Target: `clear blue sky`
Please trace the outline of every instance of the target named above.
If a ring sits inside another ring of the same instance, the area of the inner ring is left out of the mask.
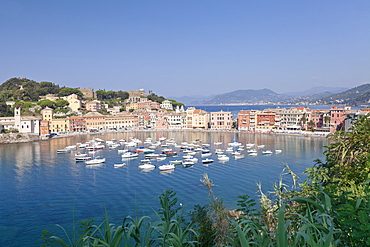
[[[304,90],[316,86],[354,87],[370,81],[370,1],[344,0],[292,0],[288,1],[240,0],[189,0],[185,1],[171,0],[87,0],[83,1],[31,0],[0,0],[0,84],[13,77],[25,77],[39,82],[50,81],[61,86],[76,87],[89,87],[108,90],[149,90],[166,97],[174,96],[219,94],[241,89],[257,89],[268,88],[278,93]]]

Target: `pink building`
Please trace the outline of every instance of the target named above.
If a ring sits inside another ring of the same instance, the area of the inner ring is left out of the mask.
[[[342,128],[344,124],[345,116],[345,112],[343,108],[339,108],[335,106],[333,106],[333,107],[330,111],[330,132],[334,132],[338,130],[342,129]]]

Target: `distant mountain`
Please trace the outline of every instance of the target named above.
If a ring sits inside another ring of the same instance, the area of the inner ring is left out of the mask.
[[[284,95],[295,96],[304,96],[315,95],[324,93],[329,94],[335,94],[340,93],[349,89],[350,88],[340,87],[333,87],[317,86],[319,87],[314,87],[310,89],[304,91],[296,92],[292,92],[284,93]]]
[[[321,98],[318,102],[324,104],[339,104],[354,105],[358,105],[362,104],[367,103],[370,101],[370,83],[368,83],[349,89],[343,92]]]
[[[210,98],[214,96],[206,96],[196,95],[194,96],[190,96],[172,97],[167,97],[170,99],[174,99],[178,102],[181,102],[185,104],[185,105],[189,105],[205,100]]]
[[[250,90],[239,90],[223,94],[217,95],[213,97],[202,101],[198,103],[202,104],[242,104],[275,103],[290,99],[291,97],[273,92],[273,91],[268,89],[256,90],[248,89]]]

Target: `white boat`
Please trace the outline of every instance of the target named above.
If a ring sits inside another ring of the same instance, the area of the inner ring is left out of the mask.
[[[75,158],[76,162],[81,161],[85,161],[90,160],[93,158],[89,156],[85,156],[83,157],[77,157]]]
[[[202,153],[201,156],[202,158],[211,156],[213,154],[211,153]]]
[[[263,153],[261,154],[268,155],[274,153],[270,150],[266,150],[261,152]]]
[[[184,168],[185,167],[189,167],[194,165],[194,162],[189,160],[185,160],[183,163]]]
[[[154,159],[159,157],[160,155],[161,154],[152,153],[148,153],[150,154],[146,154],[145,157],[145,158]]]
[[[247,154],[250,156],[257,156],[258,155],[257,152],[251,152]]]
[[[250,154],[253,153],[257,153],[257,150],[253,149],[251,149],[247,151],[249,155]]]
[[[59,149],[61,150],[57,150],[58,155],[59,154],[65,153],[69,153],[72,151],[69,149]]]
[[[183,161],[181,160],[173,160],[168,162],[172,163],[170,164],[178,165],[182,164]]]
[[[106,161],[106,158],[96,158],[89,160],[85,161],[86,166],[87,165],[91,165],[103,163]]]
[[[274,153],[278,154],[282,152],[283,151],[278,149],[274,151],[276,152]]]
[[[127,159],[134,158],[138,157],[138,154],[136,153],[128,152],[121,155],[122,159]]]
[[[226,155],[221,154],[219,155],[218,156],[218,160],[221,161],[229,161],[229,157]]]
[[[73,151],[77,150],[77,146],[76,145],[73,145],[69,146],[65,147],[65,148],[70,150]]]
[[[223,143],[221,142],[214,142],[214,145],[221,145]]]
[[[124,153],[128,152],[128,149],[120,149],[119,148],[118,153]]]
[[[126,164],[127,163],[124,163],[120,164],[114,164],[114,168],[124,167]]]
[[[144,163],[146,164],[139,165],[138,168],[141,169],[154,169],[155,167],[156,166],[150,163]]]
[[[256,145],[252,143],[247,143],[246,146],[247,149],[250,149],[254,147]]]
[[[227,144],[232,147],[237,147],[243,145],[241,143],[237,142],[232,142]]]
[[[234,155],[235,159],[240,159],[245,157],[245,155],[241,154],[239,155],[235,155],[235,157]]]
[[[173,164],[166,164],[158,167],[160,171],[171,170],[175,169],[175,165]]]
[[[241,153],[237,151],[233,152],[232,153],[233,156],[240,155]]]
[[[258,145],[257,148],[260,149],[265,147],[265,145]]]
[[[166,157],[164,156],[159,156],[161,157],[157,157],[156,160],[158,161],[162,161],[166,159]]]
[[[88,155],[85,153],[77,153],[76,155],[75,153],[75,158],[85,157]]]
[[[216,149],[215,152],[215,154],[222,154],[225,152],[221,149]]]
[[[203,165],[204,164],[212,163],[215,161],[212,159],[207,158],[204,160],[202,160]]]

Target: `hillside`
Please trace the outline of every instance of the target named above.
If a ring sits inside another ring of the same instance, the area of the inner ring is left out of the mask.
[[[239,104],[272,103],[277,103],[288,99],[291,97],[284,95],[278,94],[269,89],[255,90],[250,89],[248,90],[239,90],[223,94],[217,95],[209,99],[199,102],[202,104]]]
[[[326,104],[342,104],[351,105],[353,106],[368,103],[370,99],[370,84],[368,83],[347,90],[343,92],[328,96],[318,100],[319,103]]]

